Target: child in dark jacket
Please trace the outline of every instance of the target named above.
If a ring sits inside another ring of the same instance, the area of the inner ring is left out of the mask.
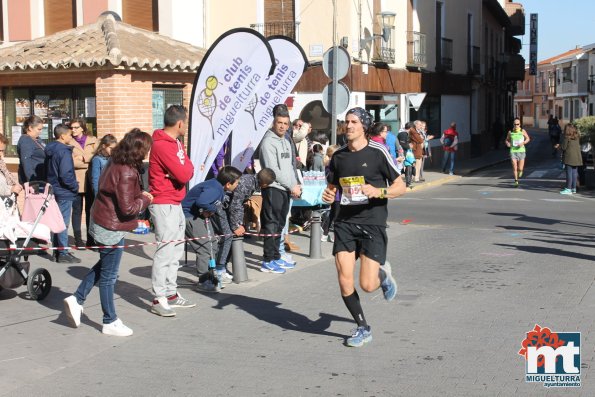
[[[206,277],[210,259],[215,260],[221,258],[216,264],[216,269],[219,280],[228,282],[232,279],[227,274],[225,267],[227,256],[231,247],[231,234],[228,221],[223,206],[226,191],[232,191],[237,187],[241,172],[234,167],[226,166],[221,169],[216,179],[210,179],[196,185],[190,189],[181,204],[186,220],[185,238],[202,238],[189,241],[189,245],[195,252],[197,256],[196,263],[199,279],[197,290],[205,292],[219,292],[221,286],[213,284],[211,280]],[[215,237],[216,232],[223,235],[221,240]]]
[[[47,174],[47,180],[52,186],[56,201],[63,217],[67,229],[63,232],[54,234],[54,246],[59,249],[55,254],[56,261],[66,263],[79,263],[82,261],[70,253],[68,246],[68,229],[73,203],[78,194],[79,185],[76,179],[72,153],[73,147],[68,145],[72,139],[72,132],[65,124],[58,124],[54,129],[54,135],[55,141],[48,144],[45,149],[46,157],[45,162],[45,166]]]
[[[238,185],[232,194],[230,204],[227,210],[229,223],[232,232],[237,236],[243,236],[246,230],[244,224],[244,204],[254,195],[255,191],[267,187],[275,181],[276,177],[274,171],[268,168],[264,168],[256,174],[245,174],[240,177]]]

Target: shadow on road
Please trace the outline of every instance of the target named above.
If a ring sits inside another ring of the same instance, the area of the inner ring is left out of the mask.
[[[573,258],[585,260],[590,261],[595,261],[595,256],[554,248],[541,246],[525,246],[509,244],[495,244],[495,245],[508,248],[531,253],[538,254],[555,255],[567,258]]]
[[[586,223],[569,221],[548,218],[529,216],[524,214],[516,213],[499,213],[489,212],[488,214],[490,215],[515,218],[513,219],[520,222],[535,223],[545,225],[557,225],[555,224],[564,225],[577,227],[590,228],[595,228],[595,225]],[[527,229],[526,227],[521,229]]]
[[[327,331],[333,321],[337,321],[353,323],[353,320],[347,318],[325,313],[319,313],[319,318],[313,321],[301,314],[290,310],[279,307],[281,303],[264,299],[256,298],[240,295],[219,294],[211,295],[203,294],[206,296],[212,297],[218,300],[217,304],[213,308],[218,309],[222,309],[226,306],[233,305],[258,319],[279,327],[283,329],[319,335],[323,335],[340,338],[344,338],[345,335]]]

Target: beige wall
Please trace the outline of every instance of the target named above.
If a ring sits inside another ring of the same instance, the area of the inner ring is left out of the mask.
[[[206,49],[223,33],[230,29],[240,27],[250,27],[250,25],[261,21],[257,21],[257,5],[260,0],[206,0],[207,27],[206,32]]]

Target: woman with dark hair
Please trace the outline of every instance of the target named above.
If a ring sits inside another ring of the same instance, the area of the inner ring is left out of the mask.
[[[135,128],[126,134],[122,140],[113,150],[111,159],[100,178],[99,189],[91,213],[91,218],[89,227],[91,235],[97,243],[106,247],[99,249],[100,259],[84,278],[75,293],[64,300],[65,313],[75,327],[79,326],[84,303],[93,286],[99,282],[100,299],[103,312],[103,334],[117,336],[130,336],[134,332],[122,323],[116,314],[113,296],[123,250],[125,232],[134,229],[137,225],[138,215],[147,208],[153,198],[151,194],[141,190],[139,170],[152,145],[152,138],[147,133]]]
[[[86,219],[89,220],[91,206],[89,201],[93,199],[86,181],[87,172],[97,146],[97,138],[92,135],[88,135],[86,121],[82,118],[74,118],[70,123],[73,138],[69,144],[73,149],[72,155],[73,157],[76,178],[79,185],[79,192],[73,203],[71,217],[75,244],[78,248],[86,245],[82,238],[81,228],[83,207],[83,201],[85,201],[85,211]]]
[[[91,160],[86,178],[85,208],[90,212],[95,197],[98,193],[99,177],[107,165],[108,161],[111,156],[111,152],[115,147],[117,143],[117,139],[111,134],[106,134],[99,141],[97,150]],[[89,227],[87,227],[87,240],[86,245],[91,246],[96,245],[89,231]],[[86,217],[88,226],[90,217],[88,214]]]
[[[46,181],[46,174],[44,164],[46,156],[45,153],[45,144],[39,138],[43,128],[43,120],[39,117],[34,115],[27,118],[22,125],[22,134],[17,144],[17,151],[19,159],[18,175],[19,179],[19,183],[23,184],[27,182],[35,180],[42,181]]]
[[[385,123],[377,122],[372,127],[369,132],[369,136],[372,141],[379,143],[384,146],[389,150],[389,149],[386,143],[386,137],[388,134],[388,127]]]
[[[306,162],[307,170],[312,171],[324,172],[324,161],[323,146],[319,143],[314,143],[312,150],[307,156]]]
[[[111,156],[112,150],[117,146],[117,139],[111,134],[107,134],[101,138],[99,142],[98,147],[91,161],[89,170],[90,180],[90,188],[94,197],[99,193],[99,179],[103,171],[107,165],[108,161]]]
[[[566,188],[559,192],[560,194],[569,195],[576,193],[577,180],[578,174],[578,167],[583,165],[579,140],[579,134],[575,125],[570,123],[565,126],[563,140],[561,144],[557,144],[555,148],[561,147],[562,153],[562,161],[565,166],[566,172]]]

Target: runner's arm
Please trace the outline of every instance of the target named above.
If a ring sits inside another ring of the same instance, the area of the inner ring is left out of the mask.
[[[523,142],[523,145],[525,145],[529,143],[531,139],[530,138],[527,132],[523,128],[522,132],[523,132],[524,139],[525,138]]]
[[[369,198],[385,198],[389,199],[396,198],[404,194],[406,190],[406,185],[402,178],[399,175],[391,184],[388,188],[378,188],[368,184],[362,186],[362,192]],[[323,200],[325,197],[323,194]]]
[[[323,191],[322,198],[323,201],[328,204],[332,204],[334,202],[337,189],[335,185],[328,183],[326,189]]]

